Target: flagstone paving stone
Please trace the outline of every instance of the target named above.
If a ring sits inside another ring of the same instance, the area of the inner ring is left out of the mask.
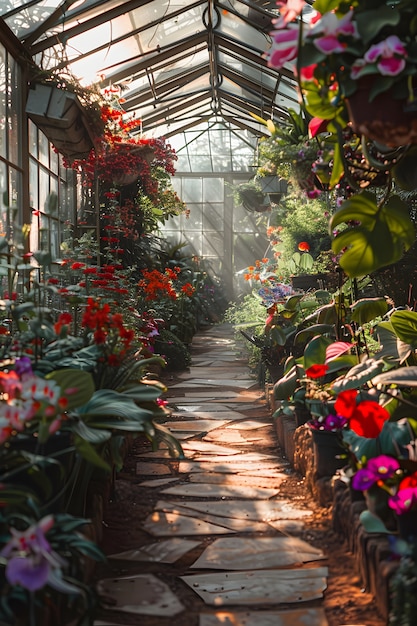
[[[249,520],[242,518],[215,515],[208,512],[200,512],[184,506],[182,502],[178,503],[163,500],[158,502],[155,507],[155,511],[145,520],[144,529],[153,534],[158,533],[158,536],[167,536],[178,533],[179,526],[185,525],[185,517],[193,519],[193,534],[205,534],[205,527],[198,523],[204,521],[224,529],[229,529],[230,531],[247,533],[251,532],[271,532],[272,528],[269,524],[261,521],[253,520]],[[171,524],[162,528],[160,513],[165,513],[169,518]],[[155,521],[157,521],[157,527],[155,528]]]
[[[175,595],[165,583],[151,574],[145,574],[143,575],[129,576],[111,579],[104,579],[98,582],[98,591],[102,598],[102,602],[106,602],[108,609],[137,614],[154,615],[168,617],[172,617],[183,611],[184,607]]]
[[[97,583],[101,602],[109,609],[101,626],[111,625],[111,612],[125,613],[128,624],[136,624],[137,614],[144,626],[159,626],[176,621],[189,626],[245,626],[328,626],[324,612],[318,604],[326,587],[327,568],[317,564],[327,556],[295,535],[302,530],[312,511],[279,495],[281,487],[292,471],[289,462],[276,453],[271,435],[274,420],[265,417],[264,395],[253,378],[249,376],[246,360],[240,358],[233,349],[234,341],[228,334],[232,329],[213,329],[214,336],[192,339],[199,355],[193,355],[193,364],[168,391],[167,398],[172,414],[163,424],[181,441],[186,459],[172,458],[165,444],[153,453],[143,446],[135,455],[136,475],[146,477],[134,488],[140,488],[142,501],[136,500],[140,513],[134,535],[140,539],[135,546],[127,539],[121,544],[125,550],[117,552],[118,547],[108,556],[120,576],[105,577]],[[290,610],[286,604],[304,604]],[[231,610],[220,610],[220,606],[233,606]],[[189,615],[189,605],[193,606],[193,615]]]
[[[181,478],[177,476],[177,477],[164,478],[158,479],[152,479],[139,483],[139,486],[153,488],[163,486],[177,481]]]
[[[218,526],[204,520],[179,514],[175,512],[154,511],[151,515],[148,516],[142,526],[148,533],[156,537],[163,537],[177,535],[185,536],[198,535],[209,535],[228,534],[232,531],[224,526]]]
[[[254,441],[262,441],[263,437],[259,434],[255,435],[249,435],[245,436],[238,431],[226,431],[224,428],[219,430],[215,430],[203,436],[203,441],[213,442],[220,441],[227,444],[248,446],[252,446]]]
[[[181,501],[181,507],[221,517],[235,518],[246,520],[269,522],[276,520],[291,519],[301,519],[311,515],[311,511],[295,507],[291,502],[284,500],[229,500],[220,502],[212,501],[207,502],[201,501]]]
[[[254,476],[247,476],[240,474],[231,474],[226,477],[221,473],[193,473],[188,478],[189,482],[196,483],[203,483],[222,484],[253,487],[267,488],[271,487],[271,478],[274,478],[274,487],[279,488],[279,483],[286,479],[286,475],[282,474],[278,477],[272,477],[270,476],[263,478],[258,475]]]
[[[267,421],[260,419],[258,420],[243,420],[237,423],[228,424],[225,428],[228,430],[235,430],[233,429],[242,430],[259,430],[271,425],[271,421]]]
[[[185,413],[188,420],[191,416],[192,417],[200,419],[223,420],[231,422],[234,422],[238,420],[247,420],[247,416],[244,414],[237,411],[232,410],[224,406],[221,407],[221,409],[212,410],[212,405],[210,405],[210,411],[205,411],[196,409],[195,411],[191,410],[190,411],[184,410],[184,407],[181,407],[181,412]],[[177,411],[174,416],[176,418],[181,417]],[[193,409],[196,407],[192,407]]]
[[[221,461],[217,462],[203,461],[179,461],[178,468],[178,472],[182,473],[205,472],[211,472],[232,474],[239,473],[249,473],[254,472],[254,475],[263,475],[264,472],[268,476],[273,476],[273,472],[279,472],[289,466],[289,463],[279,464],[275,461],[271,461],[247,460],[247,455],[244,456],[246,460],[242,462],[238,459],[242,457],[233,457],[226,462],[221,456]]]
[[[174,384],[170,388],[175,390],[182,387],[190,388],[195,386],[202,387],[210,386],[221,387],[237,387],[240,389],[247,389],[251,387],[257,386],[257,382],[252,379],[241,379],[225,378],[224,377],[206,379],[198,378],[191,378],[188,380]]]
[[[129,550],[107,556],[110,559],[128,561],[150,562],[173,563],[191,550],[200,545],[200,542],[187,539],[179,538],[175,537],[143,546],[137,549]]]
[[[170,475],[172,474],[171,470],[169,466],[164,464],[144,462],[136,462],[136,475],[156,475],[160,476],[165,475]]]
[[[214,455],[233,455],[240,454],[240,450],[230,447],[212,443],[207,443],[200,441],[194,441],[188,443],[183,446],[185,451],[195,451],[213,454]]]
[[[300,609],[281,611],[252,611],[243,612],[219,611],[214,614],[201,614],[199,620],[199,626],[328,626],[324,610],[320,608],[307,608],[305,609]]]
[[[328,572],[326,567],[313,567],[315,568],[274,570],[251,570],[239,572],[234,571],[182,576],[181,579],[203,599],[206,604],[217,606],[240,604],[238,605],[261,605],[303,602],[321,598],[326,587],[326,579]]]
[[[324,559],[323,552],[311,546],[306,542],[298,538],[292,537],[280,537],[264,537],[254,538],[236,537],[216,539],[212,544],[207,547],[191,568],[206,569],[242,570],[255,569],[277,568]]]
[[[192,484],[176,485],[163,490],[162,493],[166,494],[184,496],[221,498],[223,497],[234,498],[238,497],[248,499],[268,499],[279,493],[279,489],[261,488],[242,486],[233,486],[218,484],[204,483]]]
[[[168,421],[164,422],[164,426],[165,426],[175,434],[182,431],[207,432],[214,429],[221,428],[229,423],[229,420],[198,419],[191,420],[175,421]]]

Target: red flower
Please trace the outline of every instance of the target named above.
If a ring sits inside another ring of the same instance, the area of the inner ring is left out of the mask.
[[[389,412],[375,401],[367,400],[357,403],[356,400],[358,395],[356,390],[350,390],[339,393],[335,406],[336,413],[343,416],[349,420],[349,426],[357,435],[369,438],[376,438],[380,433],[385,423],[390,417]]]
[[[298,250],[305,252],[307,252],[310,250],[310,246],[308,243],[308,242],[303,241],[298,244]]]
[[[329,366],[325,364],[315,364],[310,367],[306,369],[305,373],[308,378],[316,379],[319,378],[323,377],[327,372],[329,368]]]

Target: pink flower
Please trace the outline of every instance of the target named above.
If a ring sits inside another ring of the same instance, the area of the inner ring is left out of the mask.
[[[377,68],[382,75],[393,76],[397,75],[405,68],[405,58],[407,55],[407,51],[402,41],[395,35],[392,35],[383,41],[370,47],[368,51],[365,53],[364,58],[367,63],[377,63]]]
[[[322,52],[327,55],[334,53],[339,53],[344,51],[347,44],[338,40],[340,35],[349,36],[356,38],[359,36],[357,30],[356,25],[352,20],[353,11],[351,10],[339,19],[333,12],[325,13],[319,21],[313,25],[307,37],[312,38],[315,46]],[[323,36],[316,36],[321,34]]]
[[[284,29],[279,30],[272,34],[273,43],[270,51],[269,52],[268,65],[273,68],[280,69],[284,66],[286,62],[293,60],[297,56],[298,50],[298,43],[299,29],[297,25],[290,24]]]
[[[279,9],[280,17],[275,23],[277,28],[282,28],[286,24],[293,21],[296,17],[300,15],[303,9],[306,4],[305,0],[277,0],[276,3]]]

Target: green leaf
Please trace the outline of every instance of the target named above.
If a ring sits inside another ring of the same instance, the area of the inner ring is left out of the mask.
[[[51,265],[52,261],[52,256],[51,252],[39,250],[35,252],[34,251],[33,256],[39,264],[39,265],[43,267],[47,267]]]
[[[356,365],[347,372],[345,376],[341,379],[333,382],[332,387],[333,391],[337,394],[343,391],[351,389],[358,389],[372,379],[377,375],[382,372],[385,367],[385,362],[381,360],[368,359],[363,362]]]
[[[388,26],[394,27],[398,25],[401,17],[399,11],[391,6],[388,6],[381,2],[377,9],[356,12],[355,17],[359,33],[364,44],[368,45],[382,29]]]
[[[391,315],[390,320],[392,326],[395,333],[399,338],[402,341],[410,345],[413,349],[417,349],[417,313],[413,311],[396,311]]]
[[[111,438],[111,431],[103,429],[101,430],[94,427],[90,425],[86,425],[83,421],[79,421],[74,423],[71,427],[72,432],[90,443],[95,444],[101,444],[107,441]]]
[[[277,400],[286,400],[290,398],[293,394],[298,385],[301,371],[301,368],[298,366],[293,366],[285,375],[274,384],[273,390],[274,398]]]
[[[67,410],[71,410],[87,403],[92,396],[95,390],[94,382],[92,376],[87,372],[77,369],[72,369],[68,368],[66,369],[56,370],[46,375],[45,378],[56,381],[60,386],[63,392],[63,395],[67,398],[68,402]]]
[[[372,381],[374,385],[387,385],[394,384],[399,386],[412,387],[417,387],[417,366],[408,366],[390,370],[390,371],[382,373],[374,377]]]
[[[268,335],[273,344],[278,344],[276,345],[284,346],[287,340],[287,336],[285,332],[278,326],[275,325],[270,328]]]
[[[321,14],[334,10],[338,8],[340,4],[340,0],[316,0],[314,4],[314,9]]]
[[[342,432],[343,441],[347,444],[357,459],[367,458],[368,459],[382,454],[398,456],[398,446],[405,446],[415,438],[411,427],[407,419],[402,419],[396,422],[386,421],[378,437],[370,439],[357,435],[352,429],[343,429]]]
[[[387,360],[394,363],[397,362],[404,362],[411,354],[412,350],[409,344],[401,341],[395,333],[391,322],[380,322],[375,329],[375,335],[378,337],[381,347],[377,354],[378,358]]]
[[[163,391],[156,387],[150,385],[144,384],[137,384],[123,390],[123,395],[133,399],[137,402],[148,402],[156,399],[160,397]]]
[[[302,342],[305,342],[315,336],[318,335],[328,334],[329,335],[334,336],[335,332],[334,325],[332,324],[316,324],[304,329],[299,331],[295,336],[294,340],[294,344]]]
[[[332,340],[326,337],[319,335],[310,340],[306,346],[304,350],[304,369],[306,370],[310,367],[315,364],[322,364],[325,362],[326,354],[326,349],[332,342]]]
[[[405,250],[411,247],[415,239],[414,227],[409,215],[408,205],[397,196],[392,196],[383,206],[378,206],[374,195],[369,192],[361,192],[343,203],[330,220],[330,230],[334,230],[341,224],[345,223],[360,222],[359,226],[351,226],[336,235],[332,243],[332,249],[337,254],[341,254],[340,265],[351,278],[364,276],[380,268],[400,260]]]
[[[384,533],[389,534],[393,532],[388,530],[382,520],[368,510],[363,510],[360,514],[359,518],[366,532],[371,533]]]
[[[376,318],[384,315],[388,310],[388,305],[385,298],[365,298],[358,300],[350,307],[351,311],[351,319],[361,325],[362,325]]]
[[[296,310],[300,301],[304,296],[304,294],[296,294],[298,295],[293,295],[288,297],[285,302],[285,309],[289,310],[294,311]]]
[[[75,446],[77,451],[86,461],[94,466],[104,470],[105,471],[110,473],[111,469],[107,462],[106,462],[89,442],[76,435],[75,434],[74,440]]]
[[[344,164],[342,156],[342,152],[339,143],[337,143],[334,148],[333,165],[330,179],[329,184],[330,189],[333,189],[334,187],[339,181],[344,172]]]

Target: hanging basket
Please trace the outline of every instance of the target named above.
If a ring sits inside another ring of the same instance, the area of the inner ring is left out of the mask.
[[[138,144],[125,142],[121,142],[116,144],[110,149],[99,155],[97,165],[98,171],[98,175],[101,181],[119,186],[126,186],[135,182],[145,173],[149,171],[149,167],[155,156],[154,150],[148,144]]]
[[[84,110],[76,94],[57,87],[53,85],[37,83],[29,89],[26,105],[26,112],[30,119],[36,124],[58,151],[70,160],[86,156],[94,145],[94,139]]]
[[[417,100],[409,102],[405,99],[395,99],[395,90],[389,90],[378,95],[369,103],[369,93],[372,86],[372,81],[366,80],[359,80],[356,92],[346,99],[347,108],[354,132],[359,135],[363,135],[386,146],[401,146],[417,142]]]

